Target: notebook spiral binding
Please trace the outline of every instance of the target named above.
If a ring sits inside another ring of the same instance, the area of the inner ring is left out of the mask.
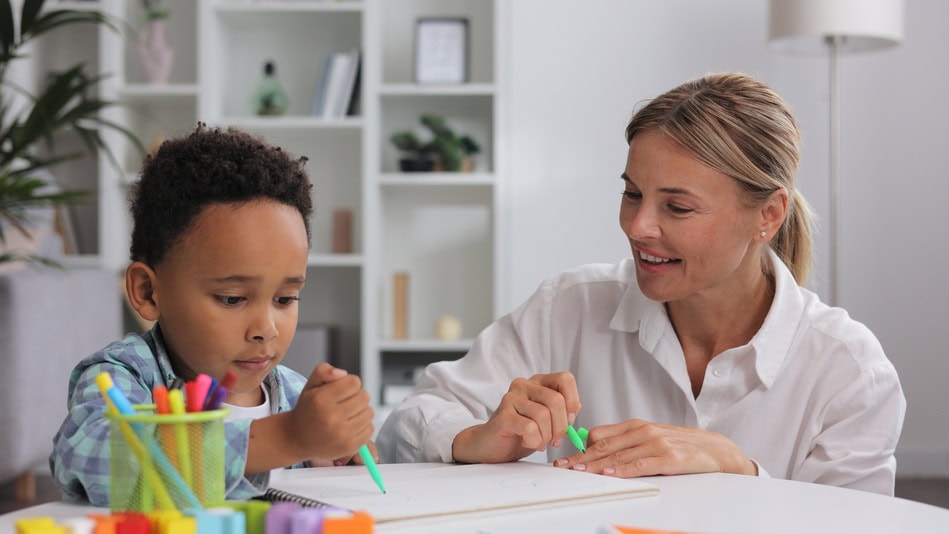
[[[269,488],[263,496],[258,499],[274,502],[288,502],[297,504],[303,507],[316,508],[324,508],[337,510],[350,511],[346,509],[318,500],[301,496],[297,494],[273,488]]]

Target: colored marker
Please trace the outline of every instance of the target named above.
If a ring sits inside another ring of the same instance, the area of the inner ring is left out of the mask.
[[[228,388],[221,385],[220,384],[208,398],[205,407],[206,410],[216,410],[220,408],[224,400],[227,396],[229,392]]]
[[[162,385],[158,385],[153,388],[153,399],[156,406],[155,410],[157,414],[171,414],[170,407],[168,403],[168,389]]]
[[[578,434],[577,430],[572,425],[568,425],[567,430],[567,434],[574,447],[578,449],[581,453],[585,453],[585,447],[583,441]]]
[[[210,377],[210,384],[204,401],[203,408],[205,410],[209,410],[208,406],[214,393],[219,385],[218,381],[214,377]]]
[[[238,377],[234,372],[229,370],[224,377],[220,380],[220,386],[227,387],[230,391],[236,382]]]
[[[581,427],[577,429],[577,433],[580,438],[584,444],[586,444],[588,440],[588,438],[589,430],[583,427]]]
[[[192,480],[191,459],[189,453],[189,447],[186,423],[177,423],[174,425],[175,437],[177,443],[178,461],[181,471],[181,473],[185,480]],[[185,407],[181,389],[173,389],[168,393],[170,409],[172,414],[180,415],[185,413]]]
[[[189,412],[200,412],[204,407],[204,402],[208,395],[208,390],[211,386],[211,377],[201,372],[194,380],[188,383],[193,384],[190,389],[185,389],[188,398],[184,399],[187,403]]]
[[[367,445],[362,445],[358,452],[363,462],[367,468],[373,480],[382,492],[385,494],[386,490],[383,483],[382,478],[377,465]]]
[[[161,449],[151,437],[145,433],[141,423],[132,423],[132,427],[145,443],[146,456],[150,455],[157,465],[158,469],[162,472],[167,480],[173,484],[180,495],[187,501],[187,505],[200,509],[204,508],[191,489],[173,467]],[[135,415],[135,410],[122,391],[113,385],[106,391],[119,413],[126,415]]]

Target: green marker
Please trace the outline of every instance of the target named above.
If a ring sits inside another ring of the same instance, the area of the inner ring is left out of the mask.
[[[577,433],[584,444],[588,441],[588,438],[589,430],[585,428],[581,427],[577,429]]]
[[[386,490],[383,483],[382,478],[375,461],[371,453],[366,445],[362,445],[359,449],[359,454],[363,462],[369,471],[370,475],[381,491],[385,494]]]
[[[581,452],[585,452],[585,448],[583,440],[581,439],[576,430],[572,425],[568,425],[567,434],[570,440],[575,447]]]

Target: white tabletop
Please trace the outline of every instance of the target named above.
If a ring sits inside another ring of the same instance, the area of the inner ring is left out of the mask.
[[[949,510],[917,502],[858,491],[784,480],[718,474],[644,478],[662,488],[658,496],[633,498],[626,500],[531,511],[517,511],[447,520],[378,524],[376,530],[381,533],[419,533],[452,532],[472,534],[542,532],[595,533],[598,526],[609,524],[700,533],[810,533],[949,533]],[[75,517],[98,509],[60,503],[49,503],[0,516],[0,533],[14,532],[15,519],[20,517],[51,516],[57,518]]]

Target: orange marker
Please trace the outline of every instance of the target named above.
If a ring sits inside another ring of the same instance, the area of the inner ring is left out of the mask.
[[[156,414],[170,414],[171,412],[168,397],[168,391],[166,387],[162,385],[158,385],[153,388],[153,399],[156,406]]]

